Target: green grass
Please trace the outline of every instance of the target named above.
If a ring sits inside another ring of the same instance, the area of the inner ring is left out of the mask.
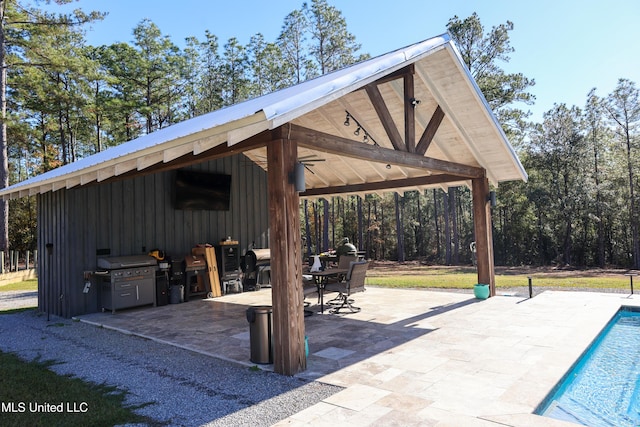
[[[127,423],[154,423],[151,419],[133,413],[133,408],[124,405],[125,393],[104,385],[89,384],[77,378],[57,375],[47,368],[56,362],[24,362],[14,354],[0,352],[0,401],[3,406],[1,426],[110,426]],[[61,403],[62,412],[31,411],[39,404],[43,405],[48,403],[58,409]],[[12,405],[13,411],[6,405]]]
[[[458,289],[471,289],[477,281],[477,274],[464,272],[447,273],[439,271],[434,272],[430,271],[423,274],[393,275],[382,276],[368,275],[367,280],[367,285],[395,288],[435,288]],[[625,276],[615,277],[604,276],[588,277],[573,276],[569,277],[546,275],[537,276],[533,274],[532,279],[533,287],[575,288],[610,289],[629,289],[629,278]],[[496,288],[503,288],[524,287],[528,286],[528,276],[521,274],[513,275],[496,275]]]
[[[38,286],[38,279],[28,279],[28,280],[12,283],[0,286],[0,292],[7,291],[33,291],[37,290]]]

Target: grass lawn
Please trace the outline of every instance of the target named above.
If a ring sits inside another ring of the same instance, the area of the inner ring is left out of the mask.
[[[133,408],[124,405],[125,394],[111,387],[90,384],[76,378],[58,375],[47,368],[56,362],[24,362],[13,354],[0,352],[0,400],[2,407],[2,426],[110,426],[128,423],[149,423],[153,421],[133,413]]]
[[[28,279],[30,280],[21,281],[8,284],[4,285],[0,285],[0,292],[7,291],[36,291],[38,287],[38,279]]]
[[[595,270],[587,271],[576,270],[560,271],[553,271],[536,269],[529,271],[502,269],[497,269],[496,276],[496,288],[508,288],[527,287],[529,278],[531,276],[533,288],[539,287],[563,289],[629,289],[629,277],[624,275],[625,271],[621,270],[616,272]],[[396,267],[374,267],[367,272],[367,285],[395,288],[431,288],[454,289],[472,289],[477,280],[477,274],[474,268],[466,267],[411,266],[406,268]],[[638,280],[640,287],[640,278]]]
[[[471,267],[410,266],[400,267],[387,267],[373,266],[367,273],[367,285],[395,288],[430,288],[453,289],[472,289],[473,284],[477,283],[477,275],[475,269]],[[629,289],[629,277],[624,275],[625,271],[621,270],[616,272],[595,270],[588,271],[574,270],[553,272],[538,270],[523,272],[502,269],[498,269],[496,275],[496,288],[512,288],[528,286],[528,278],[531,277],[534,289],[538,287],[565,289],[569,290],[573,288],[604,289]],[[0,292],[21,290],[28,291],[37,291],[37,278],[0,286]],[[640,290],[640,276],[637,281]]]
[[[456,273],[454,274],[415,275],[381,276],[367,275],[367,284],[375,286],[394,288],[431,288],[454,289],[472,289],[477,280],[477,275],[468,273]],[[533,287],[549,287],[570,289],[575,288],[606,289],[629,289],[629,279],[624,276],[620,278],[601,277],[538,277],[532,276],[532,283]],[[524,287],[528,286],[528,275],[514,275],[504,276],[496,275],[496,288],[505,288]]]

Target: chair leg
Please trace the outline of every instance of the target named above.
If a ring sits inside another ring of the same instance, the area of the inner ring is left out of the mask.
[[[353,301],[353,299],[348,298],[347,294],[342,294],[342,302],[339,306],[335,307],[330,310],[330,313],[337,314],[339,313],[341,309],[345,308],[349,309],[351,313],[356,313],[362,310],[360,309],[362,308],[352,305]]]
[[[329,300],[325,302],[325,304],[332,305],[341,305],[344,298],[342,293],[340,291],[336,296]]]

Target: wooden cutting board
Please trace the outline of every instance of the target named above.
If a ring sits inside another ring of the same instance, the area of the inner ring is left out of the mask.
[[[192,253],[198,255],[204,255],[207,265],[208,277],[211,288],[211,292],[213,297],[218,297],[222,296],[221,286],[220,281],[217,264],[217,260],[215,252],[215,248],[211,246],[205,247],[196,247],[192,249]]]

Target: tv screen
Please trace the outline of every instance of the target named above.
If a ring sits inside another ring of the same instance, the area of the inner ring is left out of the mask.
[[[176,171],[174,190],[174,205],[175,209],[184,210],[217,210],[226,211],[230,209],[231,176],[229,175],[180,169]]]

